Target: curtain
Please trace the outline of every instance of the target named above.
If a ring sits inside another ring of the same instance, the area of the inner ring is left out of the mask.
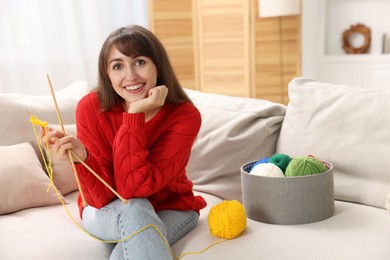
[[[131,24],[138,24],[148,28],[148,0],[142,0],[0,0],[0,92],[4,93],[11,92],[30,94],[48,94],[49,90],[46,75],[50,75],[54,90],[64,88],[78,80],[85,80],[92,84],[97,84],[97,67],[99,51],[104,40],[111,32],[117,28]]]

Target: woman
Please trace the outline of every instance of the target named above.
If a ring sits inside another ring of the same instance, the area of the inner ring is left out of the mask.
[[[85,229],[98,238],[106,240],[115,240],[127,237],[150,224],[156,225],[171,246],[197,225],[200,210],[206,206],[205,200],[199,196],[194,196],[192,189],[192,182],[187,178],[185,169],[189,159],[192,145],[202,124],[200,114],[179,84],[162,44],[151,32],[139,26],[131,26],[116,30],[107,38],[102,47],[99,58],[99,81],[97,89],[84,97],[79,103],[76,110],[77,138],[51,130],[45,135],[41,131],[41,143],[45,143],[47,137],[50,141],[52,152],[58,159],[67,160],[69,149],[88,165],[124,198],[128,201],[127,205],[121,202],[115,195],[81,164],[75,160],[81,186],[88,206],[84,207],[79,195],[78,201],[80,212]],[[115,246],[110,259],[172,259],[171,251],[155,229],[149,228],[131,238],[119,243]]]

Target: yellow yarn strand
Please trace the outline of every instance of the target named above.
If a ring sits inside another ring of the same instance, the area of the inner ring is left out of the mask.
[[[51,186],[53,187],[58,198],[64,208],[71,219],[78,228],[90,237],[95,240],[103,243],[114,244],[130,239],[136,235],[150,228],[154,228],[169,250],[172,257],[176,260],[180,259],[187,255],[191,255],[200,254],[206,251],[210,248],[222,242],[226,241],[226,239],[222,238],[208,246],[202,250],[193,252],[192,251],[186,252],[177,257],[176,258],[167,240],[159,229],[154,224],[150,224],[133,233],[126,237],[116,240],[104,240],[96,237],[91,234],[81,226],[75,218],[74,218],[61,195],[60,191],[58,189],[55,185],[53,179],[52,156],[50,152],[49,146],[49,142],[46,138],[45,148],[47,152],[47,160],[43,150],[41,143],[40,145],[38,134],[35,126],[39,126],[45,129],[45,136],[47,133],[47,129],[48,123],[44,121],[39,120],[36,116],[27,111],[30,116],[30,120],[39,149],[46,169],[50,180],[50,183],[47,191],[49,191]],[[85,165],[90,172],[91,170],[89,166]],[[99,176],[94,172],[94,176]]]
[[[47,122],[43,121],[40,120],[28,111],[27,112],[30,116],[30,122],[34,125],[40,126],[46,128],[48,124]]]
[[[174,259],[177,260],[178,260],[185,256],[190,255],[192,255],[201,254],[209,249],[214,246],[227,240],[225,239],[221,239],[217,241],[208,246],[202,250],[198,251],[191,252],[193,251],[186,252]]]
[[[29,112],[30,111],[26,111],[30,114],[30,121],[32,124],[33,129],[38,145],[40,153],[46,169],[48,175],[50,180],[50,183],[47,189],[47,192],[49,192],[51,187],[52,187],[56,188],[53,181],[53,173],[51,157],[48,156],[47,160],[46,162],[46,157],[40,144],[38,139],[38,135],[36,129],[34,125],[36,125],[44,128],[45,132],[46,135],[47,131],[47,127],[48,123],[40,120]],[[48,148],[48,140],[46,140],[46,145]]]

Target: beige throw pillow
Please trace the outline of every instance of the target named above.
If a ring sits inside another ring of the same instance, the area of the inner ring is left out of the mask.
[[[354,202],[390,209],[389,195],[390,189],[390,112],[390,92],[317,82],[306,78],[296,78],[289,83],[289,96],[290,100],[278,142],[277,152],[288,154],[292,156],[311,154],[330,162],[334,165],[335,199]]]
[[[202,119],[201,129],[195,141],[187,169],[188,178],[193,181],[195,190],[209,193],[228,200],[235,199],[242,200],[240,167],[247,162],[259,159],[265,156],[270,156],[275,152],[277,139],[279,134],[285,111],[285,106],[264,100],[205,93],[192,90],[186,90],[192,100],[201,113]]]
[[[8,146],[0,146],[0,214],[8,213],[28,208],[58,204],[60,201],[58,196],[53,188],[47,191],[50,181],[45,172],[44,172],[31,144],[27,143],[20,143],[20,144]]]

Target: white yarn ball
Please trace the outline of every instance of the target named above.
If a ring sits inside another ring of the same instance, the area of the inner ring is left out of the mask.
[[[251,169],[250,174],[258,176],[277,177],[285,177],[285,176],[280,168],[274,164],[270,163],[262,163],[257,165]]]

